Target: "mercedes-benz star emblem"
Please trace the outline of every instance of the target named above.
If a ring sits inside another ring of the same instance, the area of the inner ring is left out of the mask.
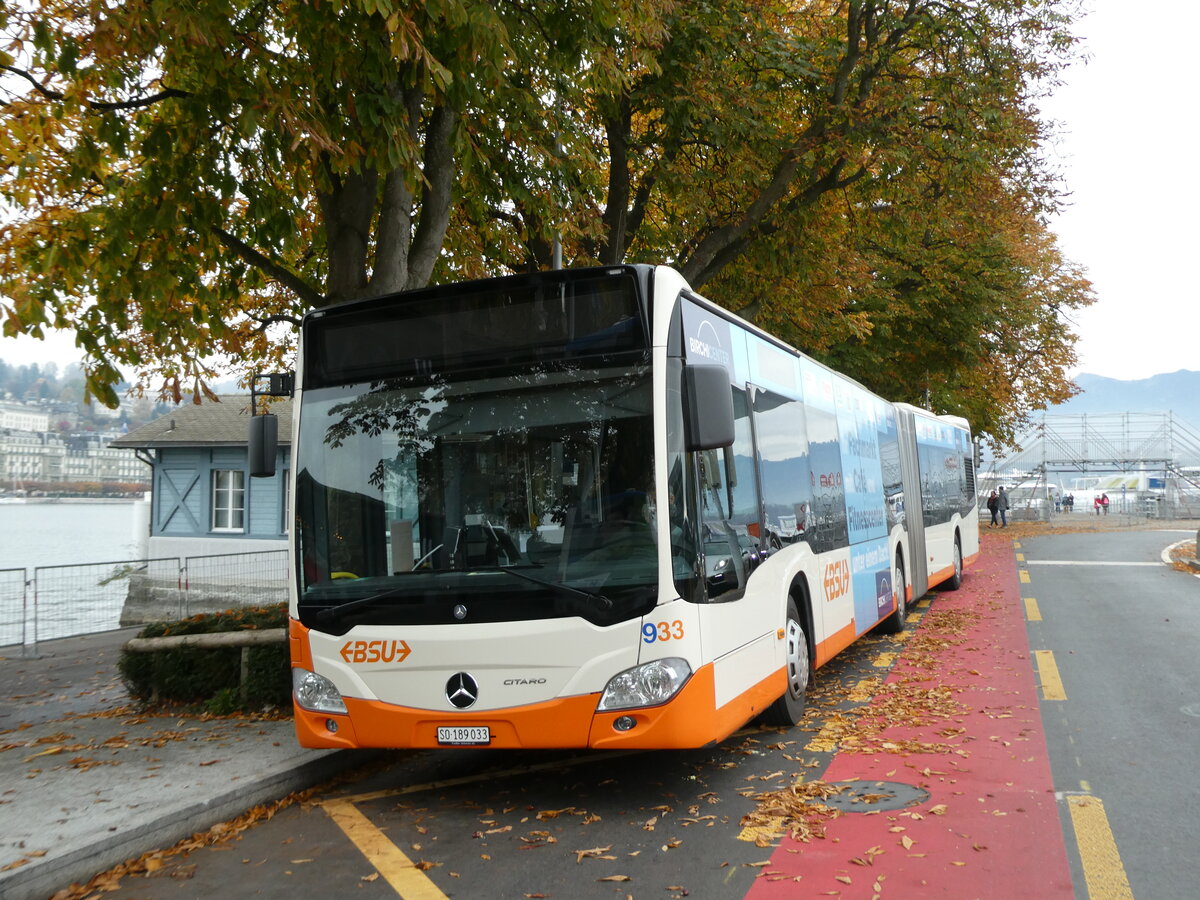
[[[467,614],[467,608],[462,604],[456,604],[453,608],[453,614],[456,620],[462,620],[466,618]]]
[[[446,696],[450,703],[458,709],[467,709],[476,702],[478,695],[478,685],[470,675],[464,672],[459,672],[450,678],[446,686]]]

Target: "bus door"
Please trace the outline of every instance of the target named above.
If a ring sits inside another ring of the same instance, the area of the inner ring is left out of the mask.
[[[904,488],[903,493],[903,511],[910,551],[910,559],[906,561],[906,578],[914,600],[923,596],[929,589],[928,551],[926,540],[924,508],[923,504],[914,415],[909,410],[899,409],[897,419],[900,454],[900,465]]]
[[[715,660],[762,637],[777,626],[777,616],[769,608],[769,599],[761,592],[755,592],[753,574],[765,560],[767,549],[762,541],[761,503],[755,468],[755,458],[747,391],[735,385],[732,389],[735,421],[735,441],[730,447],[694,453],[699,502],[704,609],[704,653],[707,658]]]

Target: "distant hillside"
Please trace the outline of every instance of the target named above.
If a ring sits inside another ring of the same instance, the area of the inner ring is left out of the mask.
[[[1049,408],[1046,412],[1051,415],[1068,415],[1135,412],[1144,413],[1169,412],[1194,429],[1200,429],[1200,371],[1180,370],[1173,373],[1155,375],[1145,379],[1124,381],[1085,373],[1076,376],[1075,381],[1082,389],[1082,393],[1063,404]]]

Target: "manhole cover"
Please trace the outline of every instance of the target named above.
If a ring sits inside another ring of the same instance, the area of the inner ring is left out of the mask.
[[[826,805],[844,812],[857,812],[861,813],[897,810],[920,804],[928,800],[930,795],[927,791],[909,784],[885,781],[856,781],[832,782],[843,790],[820,801]]]

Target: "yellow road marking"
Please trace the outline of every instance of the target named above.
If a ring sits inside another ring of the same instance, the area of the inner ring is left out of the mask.
[[[773,844],[782,836],[784,817],[780,816],[771,820],[770,824],[763,824],[744,827],[737,836],[738,840],[755,843],[760,846],[765,846]]]
[[[1034,651],[1043,697],[1047,700],[1066,700],[1067,698],[1055,659],[1052,651],[1044,650]]]
[[[1133,895],[1101,800],[1095,796],[1077,795],[1066,798],[1084,872],[1088,896],[1092,900],[1133,900]]]
[[[931,600],[929,599],[924,599],[919,601],[916,605],[917,608],[922,609],[926,609],[930,606]]]
[[[1016,560],[1019,562],[1025,562],[1025,557],[1023,553],[1018,552],[1016,555]]]
[[[811,752],[829,752],[837,748],[837,737],[844,732],[844,724],[827,723],[805,746],[805,750]]]
[[[1013,540],[1013,545],[1014,549],[1020,549],[1023,545],[1018,541]]]
[[[847,696],[848,701],[854,703],[862,704],[870,701],[879,688],[880,684],[880,680],[874,677],[859,680],[849,692]]]
[[[326,812],[403,900],[447,900],[447,896],[393,843],[348,800],[328,800],[321,804]]]
[[[914,624],[920,622],[920,614],[915,612],[910,614],[905,618],[906,623]]]
[[[872,663],[873,667],[887,667],[892,665],[899,654],[895,652],[881,652],[873,658]]]
[[[1030,577],[1028,571],[1022,568],[1019,572],[1019,579],[1021,583],[1026,584],[1031,583]]]
[[[1025,598],[1024,602],[1026,613],[1027,621],[1042,621],[1042,616],[1036,599],[1032,598]]]

